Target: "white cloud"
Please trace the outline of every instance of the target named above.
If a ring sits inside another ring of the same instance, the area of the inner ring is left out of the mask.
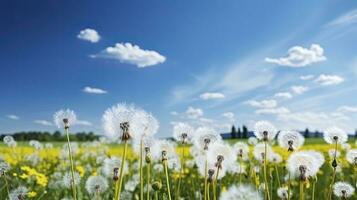
[[[159,64],[165,62],[166,58],[162,55],[155,51],[151,50],[146,50],[142,49],[138,46],[130,43],[116,43],[114,47],[108,47],[100,53],[96,55],[92,55],[91,57],[99,57],[113,59],[118,60],[123,63],[132,64],[137,66],[141,68],[147,67]]]
[[[309,88],[304,86],[292,86],[291,89],[295,94],[302,94],[307,91],[308,91]]]
[[[234,118],[235,114],[234,116],[234,113],[230,112],[226,112],[222,114],[222,116],[227,118],[230,119]]]
[[[304,75],[299,77],[301,78],[299,79],[304,80],[309,80],[314,78],[314,75]]]
[[[39,124],[45,126],[51,126],[54,125],[50,122],[46,120],[34,120],[34,123]]]
[[[274,96],[276,97],[288,99],[290,99],[294,96],[289,92],[278,92],[280,93],[276,93]]]
[[[315,79],[315,82],[325,86],[332,85],[337,85],[343,82],[345,80],[341,77],[336,75],[329,75],[321,74],[320,76]]]
[[[86,93],[95,94],[106,94],[107,92],[108,91],[98,88],[97,88],[86,86],[88,87],[83,88],[83,89],[82,91]]]
[[[11,114],[12,115],[7,115],[8,118],[14,120],[19,120],[20,119],[17,115]]]
[[[277,101],[275,100],[264,100],[260,101],[252,100],[247,102],[245,102],[249,105],[253,107],[262,108],[273,108],[277,106]]]
[[[256,114],[285,114],[290,113],[290,110],[284,107],[277,107],[279,108],[274,108],[260,109],[255,111]]]
[[[186,114],[189,119],[196,119],[202,116],[203,116],[203,110],[199,108],[195,108],[190,106],[186,111]]]
[[[175,111],[171,111],[170,114],[174,116],[177,116],[179,113]]]
[[[77,120],[76,123],[77,125],[88,126],[92,126],[92,123],[88,121],[84,120]]]
[[[286,57],[276,58],[268,58],[270,57],[265,58],[265,62],[277,64],[282,66],[295,67],[304,67],[314,63],[315,63],[327,60],[326,59],[324,55],[324,50],[320,45],[316,44],[312,44],[309,49],[299,46],[295,46],[289,49]]]
[[[78,33],[77,38],[82,39],[80,40],[85,40],[90,42],[95,43],[99,41],[101,37],[100,36],[97,31],[93,29],[87,28],[88,29],[81,30],[79,34]]]
[[[340,16],[329,23],[326,25],[329,26],[346,25],[352,24],[357,22],[357,9],[350,11]]]
[[[221,93],[215,93],[205,92],[207,93],[202,93],[200,96],[200,98],[204,100],[217,99],[221,99],[225,98],[225,95]]]
[[[346,113],[350,112],[355,113],[353,112],[357,112],[357,106],[342,106],[338,108],[337,111],[340,112]]]

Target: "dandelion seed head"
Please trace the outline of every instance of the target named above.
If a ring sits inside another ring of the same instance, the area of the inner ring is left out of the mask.
[[[318,162],[316,158],[310,154],[307,153],[303,151],[299,151],[301,152],[295,152],[291,154],[287,161],[287,168],[293,177],[300,177],[300,179],[304,180],[313,176],[315,176],[319,169]]]
[[[71,172],[66,172],[63,177],[62,182],[62,183],[64,187],[69,189],[70,187],[71,189],[72,179]],[[75,186],[79,184],[81,179],[81,178],[78,172],[74,172],[74,181],[73,181]]]
[[[215,166],[218,167],[223,166],[223,168],[229,168],[230,166],[231,165],[236,164],[236,156],[231,146],[227,144],[223,143],[219,143],[212,145],[210,148],[207,152],[207,158],[209,163],[213,163],[219,166]]]
[[[263,200],[263,198],[261,194],[257,191],[250,185],[244,184],[240,184],[242,185],[234,185],[227,189],[229,190],[222,192],[219,199],[222,200]]]
[[[284,200],[288,199],[288,196],[292,197],[292,191],[290,191],[290,195],[288,195],[288,187],[279,187],[277,190],[277,194],[280,199]]]
[[[336,182],[333,186],[333,190],[334,194],[338,197],[345,198],[351,197],[353,194],[355,190],[353,186],[350,184],[346,182]]]
[[[258,139],[255,137],[249,137],[248,140],[248,144],[252,146],[256,145],[258,143]]]
[[[219,133],[212,128],[210,127],[199,127],[194,133],[195,135],[193,139],[194,140],[194,144],[200,149],[208,150],[210,146],[216,143],[221,142],[222,139]]]
[[[341,129],[337,127],[330,127],[324,131],[324,139],[327,143],[331,144],[335,144],[336,142],[340,144],[347,142],[348,136],[346,132]]]
[[[14,139],[12,136],[7,135],[7,136],[4,137],[3,140],[4,143],[7,144],[15,140]]]
[[[283,160],[281,155],[277,153],[273,152],[271,155],[270,159],[273,163],[278,164],[282,162]]]
[[[238,157],[243,158],[243,160],[249,159],[248,158],[249,148],[247,144],[243,142],[236,142],[233,147],[233,148],[236,153],[237,156],[238,154]]]
[[[255,159],[261,162],[263,162],[265,157],[266,156],[267,159],[268,160],[270,161],[271,160],[271,156],[273,153],[273,151],[270,145],[268,144],[266,144],[267,145],[266,150],[266,155],[265,155],[265,144],[262,142],[255,145],[253,151],[253,155]]]
[[[59,128],[66,128],[73,125],[77,122],[77,118],[75,113],[73,110],[67,109],[65,110],[60,110],[55,113],[54,116],[53,115],[55,125]]]
[[[254,127],[254,133],[256,137],[260,140],[263,140],[270,141],[274,139],[277,133],[277,130],[274,125],[267,121],[257,121]]]
[[[173,128],[173,136],[176,141],[184,143],[189,142],[190,142],[193,136],[194,130],[189,124],[180,122],[176,124],[175,124]]]
[[[29,143],[30,146],[36,148],[34,149],[39,150],[43,149],[43,146],[39,141],[35,140],[30,140]]]
[[[112,157],[104,159],[103,167],[102,169],[103,175],[104,175],[109,178],[112,178],[114,175],[114,170],[115,168],[119,168],[121,165],[122,164],[121,159],[120,159],[116,157]],[[126,173],[128,169],[127,163],[125,163],[124,168],[124,173]]]
[[[345,143],[341,145],[341,148],[346,151],[349,151],[351,149],[351,145],[347,143]]]
[[[310,150],[306,151],[303,151],[303,153],[307,154],[315,158],[316,162],[316,164],[318,167],[319,168],[324,164],[325,160],[325,159],[322,153],[316,151]]]
[[[130,134],[134,141],[136,140],[138,144],[140,140],[144,137],[153,137],[157,132],[159,128],[159,123],[157,119],[151,114],[141,109],[136,108],[136,109],[132,117],[131,124],[130,122],[131,129],[130,127],[131,131]]]
[[[87,180],[85,186],[86,189],[89,194],[92,194],[101,193],[105,192],[108,188],[109,187],[107,179],[101,176],[90,176]]]
[[[304,138],[299,132],[295,131],[280,131],[278,136],[278,140],[279,146],[290,151],[294,151],[300,148],[304,143]]]
[[[347,151],[346,155],[346,159],[350,164],[357,165],[357,149],[352,149],[348,151]]]
[[[2,176],[2,174],[3,174],[10,170],[10,166],[7,162],[3,161],[0,157],[0,176]]]
[[[162,152],[165,151],[168,158],[176,156],[176,145],[174,142],[166,140],[156,140],[154,144],[151,149],[151,154],[153,159],[158,161],[162,159]]]
[[[335,156],[336,154],[336,158],[340,157],[341,153],[340,151],[333,149],[329,149],[328,152],[329,157],[333,159]]]
[[[9,199],[12,200],[24,200],[27,196],[28,190],[27,188],[23,186],[20,186],[16,188],[11,191],[9,195]]]

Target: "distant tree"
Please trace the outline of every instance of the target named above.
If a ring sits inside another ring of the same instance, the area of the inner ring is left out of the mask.
[[[357,128],[355,131],[355,138],[357,138]]]
[[[242,138],[248,138],[248,129],[244,124],[242,127]]]
[[[237,134],[237,138],[242,138],[242,134],[241,129],[242,128],[238,127]]]
[[[231,129],[231,138],[233,139],[237,137],[236,129],[234,125],[233,125]]]
[[[307,127],[304,132],[304,137],[307,138],[309,137],[309,129]]]
[[[314,136],[315,136],[315,138],[319,137],[319,133],[316,129]]]
[[[44,132],[34,131],[31,131],[27,132],[19,132],[11,134],[1,134],[0,137],[1,141],[5,135],[12,135],[16,141],[23,141],[36,140],[44,142],[47,141],[66,141],[66,137],[59,131],[55,131],[54,133]],[[81,133],[71,134],[69,138],[73,141],[91,141],[96,140],[100,137],[91,132],[79,132]]]

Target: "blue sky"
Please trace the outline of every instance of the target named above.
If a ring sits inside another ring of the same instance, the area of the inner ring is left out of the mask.
[[[161,1],[157,0],[149,1],[54,1],[42,0],[34,2],[5,0],[0,9],[1,42],[0,49],[0,106],[0,133],[27,130],[56,130],[52,123],[52,113],[63,108],[72,108],[82,122],[73,131],[91,130],[102,134],[101,117],[105,109],[119,102],[133,103],[153,113],[161,123],[160,136],[171,135],[171,125],[180,121],[187,121],[197,126],[204,125],[213,126],[221,131],[229,130],[231,124],[252,126],[256,120],[269,120],[281,129],[294,129],[307,127],[321,130],[334,124],[350,132],[356,128],[357,110],[357,8],[357,1]]]

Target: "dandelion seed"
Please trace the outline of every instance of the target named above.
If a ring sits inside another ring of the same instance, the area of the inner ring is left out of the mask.
[[[209,149],[209,146],[214,145],[212,144],[221,142],[222,138],[221,137],[213,128],[205,127],[199,127],[194,133],[195,135],[193,139],[194,140],[194,144],[200,149],[207,150]]]
[[[274,139],[277,133],[277,131],[276,129],[270,122],[266,121],[258,121],[255,125],[254,133],[256,137],[260,140],[266,141],[270,141]]]
[[[231,165],[236,165],[236,156],[234,152],[230,146],[227,144],[219,143],[211,146],[211,147],[207,152],[207,156],[209,165],[213,165],[218,169],[220,170],[218,176],[219,174],[219,178],[222,178],[225,174],[227,170],[228,169],[229,169]]]
[[[58,128],[62,128],[67,129],[71,126],[75,124],[77,122],[77,118],[75,113],[73,110],[67,109],[65,110],[61,110],[57,111],[54,115],[54,122]]]
[[[101,176],[90,176],[87,180],[85,186],[86,189],[89,194],[99,194],[105,192],[108,188],[108,184],[107,179]]]
[[[299,177],[300,180],[303,181],[311,177],[315,176],[319,169],[319,167],[317,159],[310,154],[303,151],[299,151],[301,152],[296,152],[290,155],[290,156],[287,161],[287,167],[290,173],[293,177]]]
[[[355,190],[353,186],[346,182],[336,182],[333,186],[333,191],[336,196],[342,198],[342,199],[346,199],[352,196]]]
[[[327,143],[332,144],[338,143],[341,144],[345,143],[347,141],[348,137],[347,133],[341,129],[337,127],[329,127],[324,133],[324,139]]]
[[[281,131],[280,133],[279,131],[278,140],[279,146],[290,151],[294,151],[298,149],[302,146],[304,142],[304,138],[299,132],[295,131]]]
[[[249,185],[244,184],[236,186],[231,186],[228,190],[221,193],[220,200],[259,200],[263,200],[263,199],[262,195],[251,186]]]

